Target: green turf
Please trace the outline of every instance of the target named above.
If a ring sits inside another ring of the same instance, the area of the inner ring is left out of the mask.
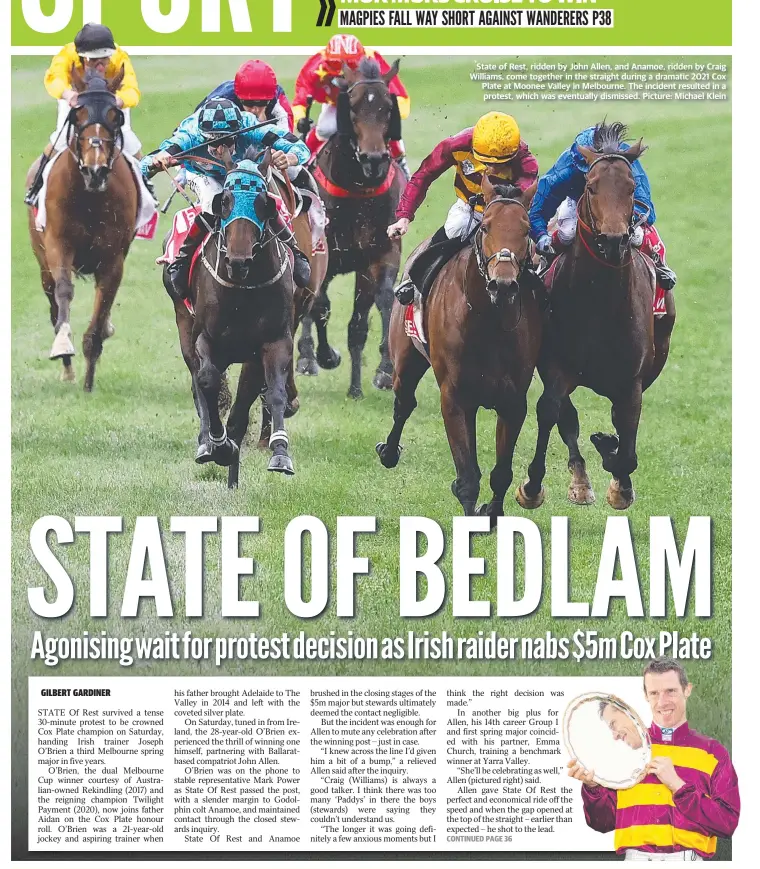
[[[711,515],[714,527],[714,614],[711,620],[629,620],[618,602],[607,620],[552,620],[547,591],[537,614],[525,619],[453,620],[450,599],[439,616],[425,621],[398,618],[398,516],[421,515],[436,519],[450,536],[451,519],[460,509],[448,488],[455,474],[440,415],[438,389],[429,374],[418,391],[419,406],[407,426],[401,463],[393,472],[381,467],[373,448],[391,426],[392,395],[371,388],[379,340],[379,318],[375,312],[365,355],[364,401],[349,400],[346,333],[353,283],[348,277],[333,282],[331,338],[346,360],[338,370],[298,380],[303,410],[288,423],[297,475],[290,480],[266,472],[267,456],[246,447],[239,491],[228,493],[223,471],[193,464],[197,423],[170,305],[154,262],[159,242],[133,244],[113,315],[117,335],[106,344],[92,396],[81,391],[82,355],[74,359],[80,379],[75,387],[58,382],[59,366],[46,359],[53,337],[35,263],[29,245],[22,201],[25,172],[52,129],[56,108],[42,88],[43,59],[13,58],[12,218],[13,236],[12,330],[13,456],[13,607],[17,692],[28,674],[209,673],[213,666],[140,664],[126,671],[116,665],[64,664],[52,671],[27,659],[32,629],[73,636],[85,629],[146,636],[190,628],[199,634],[299,631],[393,636],[410,629],[470,635],[481,629],[512,635],[572,634],[580,626],[612,636],[629,627],[642,635],[670,627],[714,637],[715,658],[689,668],[697,687],[690,708],[700,727],[725,743],[731,739],[723,685],[730,677],[730,374],[730,203],[731,166],[730,103],[483,104],[478,84],[469,82],[473,59],[407,58],[402,73],[413,100],[413,115],[403,131],[413,169],[441,138],[462,129],[491,107],[514,112],[544,172],[580,129],[606,116],[624,121],[651,146],[643,159],[652,183],[660,230],[681,280],[677,290],[678,318],[670,359],[661,379],[645,396],[635,479],[638,500],[628,513],[636,538],[643,587],[647,588],[649,516],[671,515],[682,539],[690,515]],[[145,603],[139,620],[120,621],[118,611],[130,536],[111,545],[111,617],[93,622],[88,618],[87,538],[67,548],[64,558],[77,582],[77,602],[70,616],[52,624],[31,616],[25,590],[44,576],[26,544],[32,522],[48,513],[64,515],[121,515],[130,530],[136,515],[159,515],[167,532],[176,619],[158,620],[152,603]],[[337,515],[376,515],[379,533],[361,538],[359,553],[372,559],[372,575],[358,581],[358,611],[354,620],[337,619],[333,597],[325,617],[304,623],[286,613],[282,593],[282,535],[288,520],[302,514],[317,514],[333,531]],[[255,579],[244,582],[245,594],[262,602],[259,622],[219,620],[218,545],[209,540],[205,620],[183,618],[183,541],[168,534],[170,515],[252,514],[261,517],[262,532],[245,546],[258,562]],[[571,564],[574,600],[591,600],[606,517],[614,513],[603,501],[608,478],[587,438],[592,431],[609,429],[609,403],[582,390],[576,394],[590,475],[600,500],[594,508],[573,508],[567,501],[566,451],[555,432],[549,449],[546,505],[528,517],[539,524],[545,543],[547,588],[550,516],[571,515]],[[239,58],[137,58],[136,67],[145,96],[132,121],[147,150],[154,148],[214,85],[235,71]],[[568,662],[241,664],[224,669],[226,674],[415,674],[448,675],[640,673],[640,662],[578,662]],[[406,252],[441,223],[453,196],[451,176],[436,182],[405,243]],[[488,576],[473,581],[474,597],[495,599],[495,539],[485,536],[474,541],[473,554],[488,558]],[[516,449],[515,480],[522,480],[534,447],[536,383],[529,394],[529,417]],[[487,496],[487,475],[494,461],[495,416],[482,410],[479,420],[480,462]],[[78,349],[91,312],[92,285],[79,281],[73,306],[73,330]],[[276,60],[283,84],[291,93],[297,58]],[[520,511],[509,495],[508,512]]]

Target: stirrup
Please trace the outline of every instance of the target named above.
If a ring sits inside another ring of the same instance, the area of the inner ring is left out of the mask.
[[[407,306],[414,301],[417,289],[415,283],[410,279],[406,279],[394,288],[394,295],[401,305]]]

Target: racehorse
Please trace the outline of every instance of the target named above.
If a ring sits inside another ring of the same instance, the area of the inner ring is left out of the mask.
[[[606,500],[614,509],[628,509],[635,497],[631,477],[637,466],[636,443],[643,393],[661,373],[668,356],[671,334],[676,320],[672,293],[666,293],[666,314],[655,320],[652,309],[656,285],[653,263],[631,245],[631,236],[647,216],[634,217],[634,183],[631,166],[646,149],[641,140],[626,150],[620,148],[627,129],[621,124],[601,124],[595,129],[593,148],[579,147],[589,166],[584,191],[578,203],[578,228],[572,249],[555,263],[550,292],[551,312],[538,366],[544,389],[537,405],[538,435],[535,455],[529,467],[527,481],[517,490],[517,501],[530,510],[543,504],[546,449],[555,423],[569,451],[569,468],[573,475],[567,498],[575,504],[592,504],[595,498],[578,445],[579,420],[569,395],[580,385],[608,398],[612,404],[612,423],[618,435],[595,433],[590,439],[601,456],[604,469],[612,474]]]
[[[195,313],[191,318],[183,301],[174,299],[182,354],[192,376],[193,395],[200,422],[196,463],[213,462],[228,468],[228,488],[239,485],[240,446],[248,428],[250,405],[262,394],[272,416],[275,430],[268,441],[272,452],[268,470],[292,475],[294,471],[284,424],[287,398],[287,380],[293,364],[294,289],[291,256],[277,234],[277,206],[266,189],[272,153],[268,148],[260,165],[254,161],[255,154],[247,152],[244,159],[229,168],[221,198],[221,223],[202,244],[190,281],[190,295]],[[219,395],[224,373],[232,363],[243,363],[236,395],[225,427],[219,415]],[[171,283],[164,269],[164,283],[171,296]]]
[[[319,185],[329,221],[327,231],[330,260],[326,276],[309,317],[304,318],[297,370],[309,374],[318,374],[317,364],[324,369],[334,369],[340,362],[340,353],[329,345],[327,331],[330,303],[327,293],[330,282],[336,275],[355,272],[354,309],[348,328],[348,343],[352,364],[349,397],[362,398],[361,372],[362,356],[368,333],[368,314],[374,302],[382,317],[381,360],[372,383],[379,389],[390,389],[392,384],[392,366],[388,351],[388,331],[393,301],[393,288],[400,264],[401,242],[387,238],[386,227],[394,221],[396,208],[406,183],[403,173],[391,159],[387,142],[402,137],[398,105],[388,86],[399,70],[399,60],[382,76],[376,60],[364,57],[356,71],[344,66],[342,85],[337,104],[338,129],[318,154],[313,173]],[[318,345],[315,357],[311,328],[312,322],[316,325]]]
[[[103,341],[113,334],[110,312],[123,275],[124,261],[134,236],[139,202],[138,183],[121,150],[123,113],[117,106],[114,94],[123,79],[124,67],[109,81],[90,69],[83,78],[74,65],[71,72],[73,88],[80,92],[78,103],[71,111],[64,133],[68,138],[67,146],[50,166],[45,203],[47,217],[44,231],[36,230],[36,210],[30,206],[28,219],[31,244],[40,268],[43,289],[49,300],[51,321],[56,331],[50,359],[63,359],[62,381],[74,381],[72,357],[75,353],[70,323],[70,305],[74,297],[73,276],[95,275],[95,299],[93,315],[83,339],[83,350],[87,363],[84,390],[92,391],[96,364],[102,352]],[[31,183],[39,164],[37,160],[28,171],[27,184]]]
[[[485,176],[482,185],[484,200],[483,220],[475,234],[474,241],[444,265],[432,284],[424,310],[423,327],[429,343],[429,361],[404,330],[406,308],[395,304],[391,320],[390,346],[394,369],[394,424],[386,442],[375,447],[384,467],[395,467],[400,458],[402,428],[416,406],[415,392],[419,381],[431,363],[441,392],[441,409],[457,475],[451,489],[467,515],[488,515],[492,528],[503,511],[504,498],[513,478],[512,465],[514,449],[527,412],[527,395],[543,338],[542,285],[531,268],[532,246],[529,237],[528,208],[536,189],[536,183],[524,192],[509,185],[494,185]],[[479,407],[494,408],[498,414],[496,440],[497,460],[490,477],[493,499],[476,510],[481,478],[476,445],[476,415]]]

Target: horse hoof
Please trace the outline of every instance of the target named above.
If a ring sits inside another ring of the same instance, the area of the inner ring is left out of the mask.
[[[627,489],[622,489],[618,480],[613,479],[610,483],[607,493],[606,499],[608,503],[613,509],[620,510],[628,509],[633,503],[635,499],[635,493],[633,488]]]
[[[532,497],[527,494],[524,488],[527,482],[518,487],[515,498],[518,504],[525,509],[537,509],[544,503],[545,497],[545,488],[542,486],[539,492],[536,496]]]
[[[269,451],[269,436],[260,438],[256,445],[256,449],[262,451]]]
[[[68,365],[63,367],[60,377],[61,382],[74,383],[76,382],[76,378],[74,370],[72,365]]]
[[[600,455],[604,458],[616,452],[619,446],[619,440],[616,434],[607,434],[598,432],[590,435],[590,440]]]
[[[294,475],[295,473],[294,467],[291,459],[288,455],[274,454],[271,458],[268,467],[268,471],[283,473],[290,476]]]
[[[319,373],[319,367],[315,359],[302,356],[297,360],[296,367],[296,373],[308,376],[317,376]]]
[[[294,416],[298,411],[300,407],[300,403],[299,398],[295,397],[292,402],[287,402],[286,407],[284,413],[284,418],[290,418]]]
[[[361,400],[365,397],[361,388],[351,385],[347,393],[347,396],[356,400]]]
[[[391,390],[393,385],[392,376],[386,372],[378,371],[377,372],[373,380],[373,386],[379,390]]]
[[[70,324],[64,322],[55,337],[49,356],[51,360],[75,355],[75,349],[71,339],[72,332]]]
[[[103,339],[107,339],[111,337],[115,334],[115,328],[113,324],[110,319],[106,323],[104,328]]]
[[[577,485],[571,484],[568,491],[568,500],[572,503],[578,505],[593,505],[596,499],[591,485]]]
[[[196,453],[195,462],[199,464],[203,464],[213,461],[211,448],[205,443],[199,445]]]
[[[492,530],[496,528],[497,524],[497,520],[500,515],[503,515],[503,509],[499,509],[498,511],[494,508],[492,503],[484,503],[474,511],[476,516],[487,516],[490,520],[490,529]]]
[[[401,445],[397,446],[395,450],[389,448],[386,444],[381,442],[376,445],[376,452],[378,455],[383,466],[390,469],[396,467],[399,461],[403,447]]]
[[[239,447],[229,436],[223,444],[214,446],[212,452],[212,460],[218,465],[222,467],[228,467],[234,463],[239,458]]]
[[[341,356],[338,350],[334,348],[329,348],[327,352],[321,352],[318,349],[316,358],[319,366],[320,367],[326,370],[331,370],[337,368],[341,362]]]

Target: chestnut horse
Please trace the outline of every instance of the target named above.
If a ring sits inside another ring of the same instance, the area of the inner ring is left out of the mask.
[[[631,245],[632,233],[647,217],[634,217],[634,183],[631,165],[646,150],[641,141],[626,149],[621,148],[625,126],[598,124],[592,148],[579,147],[589,166],[584,191],[578,203],[578,229],[572,248],[556,265],[550,291],[551,311],[538,366],[544,389],[537,405],[538,434],[536,450],[526,482],[517,491],[518,504],[530,510],[543,504],[544,497],[545,458],[550,435],[555,423],[569,451],[569,468],[573,476],[567,498],[575,504],[592,504],[595,498],[578,445],[579,420],[569,395],[580,385],[608,398],[612,404],[612,423],[618,434],[593,434],[590,439],[601,456],[604,469],[612,474],[606,500],[614,509],[628,509],[635,497],[631,477],[637,466],[636,441],[642,404],[642,393],[656,380],[666,363],[676,313],[672,293],[666,293],[666,315],[654,319],[655,274],[652,262]]]
[[[457,474],[452,489],[467,515],[489,515],[492,527],[503,513],[503,500],[513,478],[512,463],[515,446],[527,413],[527,394],[542,342],[542,284],[530,268],[532,249],[529,237],[528,208],[536,189],[536,183],[523,192],[513,186],[493,185],[485,176],[482,187],[485,204],[483,219],[473,241],[443,267],[433,283],[424,309],[423,326],[429,345],[430,362],[415,346],[404,330],[405,309],[396,303],[391,319],[390,346],[394,369],[394,424],[386,442],[375,447],[384,467],[396,467],[401,451],[400,440],[404,425],[416,406],[415,390],[431,363],[440,388],[442,414]],[[496,439],[497,461],[490,477],[493,499],[476,511],[481,476],[476,450],[476,415],[479,407],[494,408],[498,414]]]
[[[369,313],[374,303],[380,312],[382,323],[381,359],[372,384],[379,389],[391,389],[392,367],[388,351],[388,331],[393,301],[393,287],[400,267],[401,241],[389,239],[386,230],[393,219],[407,179],[392,160],[388,148],[389,140],[401,138],[401,122],[396,97],[390,93],[389,84],[398,73],[399,60],[382,76],[377,61],[364,57],[356,71],[344,66],[342,83],[337,105],[338,130],[317,155],[314,172],[329,220],[327,231],[330,260],[326,276],[310,315],[304,319],[297,369],[301,373],[316,375],[319,368],[332,369],[340,364],[340,355],[329,343],[327,335],[330,301],[326,291],[335,275],[355,272],[353,313],[348,326],[348,344],[352,367],[348,396],[358,399],[363,395],[361,377],[362,355],[367,339]],[[311,326],[316,325],[318,345],[315,357]]]
[[[95,299],[93,315],[83,339],[83,350],[87,362],[84,390],[92,391],[96,364],[102,352],[103,341],[113,333],[110,312],[123,275],[124,262],[135,233],[139,201],[139,194],[134,174],[121,150],[123,114],[117,106],[114,93],[120,86],[125,69],[108,81],[89,70],[84,78],[72,67],[72,86],[81,93],[77,106],[72,108],[66,130],[67,146],[59,155],[49,170],[46,198],[46,226],[40,233],[35,226],[35,209],[29,208],[29,231],[33,250],[39,264],[43,288],[49,300],[51,321],[56,331],[50,359],[63,359],[62,381],[74,381],[72,357],[76,353],[71,338],[70,307],[74,294],[73,275],[95,275]],[[27,177],[28,184],[36,172],[38,161],[31,167]]]

